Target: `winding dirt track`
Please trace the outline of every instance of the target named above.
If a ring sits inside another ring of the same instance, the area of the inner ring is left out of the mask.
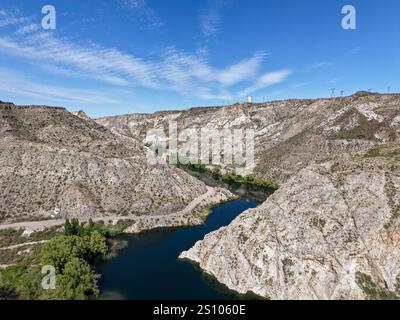
[[[21,248],[27,246],[29,246],[37,244],[42,244],[48,242],[48,240],[40,240],[42,241],[38,241],[23,243],[6,247],[0,248],[0,252],[2,250],[11,250]]]
[[[207,192],[194,200],[188,204],[185,208],[178,212],[167,215],[147,215],[144,217],[139,217],[135,215],[121,216],[109,216],[91,219],[94,221],[105,221],[128,220],[134,220],[148,219],[149,217],[153,218],[174,217],[182,217],[188,215],[190,215],[193,210],[197,206],[204,200],[215,197],[217,193],[216,189],[207,186]],[[34,221],[30,221],[8,224],[0,224],[0,230],[9,229],[29,229],[34,231],[61,225],[65,224],[65,219],[51,219],[53,220]],[[81,222],[87,221],[90,219],[82,219]]]

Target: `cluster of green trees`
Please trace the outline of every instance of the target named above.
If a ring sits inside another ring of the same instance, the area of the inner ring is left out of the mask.
[[[243,185],[247,186],[250,189],[258,190],[271,191],[277,190],[279,186],[278,186],[277,182],[271,179],[262,179],[253,174],[251,174],[244,176],[239,175],[234,172],[228,172],[223,174],[221,178],[223,181],[229,184],[238,186]]]
[[[71,220],[67,220],[64,229],[64,235],[60,236],[54,238],[43,246],[41,254],[41,259],[42,265],[49,265],[54,267],[56,271],[56,289],[52,292],[48,294],[50,299],[69,300],[83,300],[95,298],[99,295],[98,282],[99,276],[95,271],[94,266],[97,258],[106,254],[107,250],[106,237],[102,230],[102,226],[91,221],[87,224],[81,223],[76,219]]]
[[[100,233],[104,233],[104,228],[103,224],[95,223],[90,219],[88,223],[82,222],[81,224],[78,219],[75,218],[71,220],[67,219],[64,226],[64,235],[67,236],[83,236],[92,234],[94,231],[98,231]]]
[[[69,221],[68,219],[65,224],[64,235],[56,236],[48,242],[43,245],[40,254],[40,264],[37,266],[21,266],[9,267],[1,271],[0,276],[0,296],[10,297],[15,296],[21,299],[45,299],[68,300],[84,300],[96,298],[99,294],[98,283],[99,277],[94,268],[96,260],[107,253],[106,235],[102,225],[96,224],[91,221],[87,224],[81,223],[76,219]],[[41,284],[44,276],[41,272],[41,266],[51,266],[55,268],[56,276],[56,284],[54,290],[44,290]]]
[[[199,161],[197,163],[193,163],[189,161],[185,161],[183,162],[181,161],[182,157],[177,156],[177,166],[184,169],[191,175],[197,178],[200,178],[202,173],[206,172],[207,171],[207,167]]]
[[[200,161],[196,163],[187,162],[187,164],[183,164],[178,160],[178,166],[184,168],[192,175],[199,178],[201,174],[206,172],[210,172],[215,180],[221,180],[231,185],[239,187],[239,186],[244,185],[250,189],[255,190],[260,190],[268,192],[277,190],[279,186],[278,186],[277,182],[271,179],[262,179],[253,174],[243,176],[236,174],[236,172],[232,171],[222,174],[219,167],[215,167],[211,170],[208,169],[204,163],[203,165]]]
[[[39,298],[39,291],[41,287],[42,276],[39,267],[35,267],[31,270],[26,266],[11,266],[0,271],[0,299],[16,299],[31,300]]]
[[[206,165],[201,163],[202,162],[194,163],[189,162],[187,165],[187,167],[188,169],[196,172],[203,173],[207,171],[207,169]]]

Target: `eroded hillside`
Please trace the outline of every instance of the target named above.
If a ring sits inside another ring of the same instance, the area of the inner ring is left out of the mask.
[[[167,134],[169,121],[176,121],[178,131],[186,128],[219,129],[227,128],[232,129],[253,129],[255,133],[255,172],[262,178],[273,178],[282,183],[292,175],[316,160],[321,160],[331,155],[365,150],[378,143],[393,141],[400,136],[400,95],[383,95],[360,92],[350,97],[331,99],[299,100],[289,100],[258,104],[240,104],[224,107],[196,108],[182,111],[160,112],[153,114],[127,115],[97,119],[97,122],[120,133],[144,141],[149,130],[155,128],[162,128]]]
[[[210,234],[181,256],[199,263],[200,267],[230,288],[242,293],[253,292],[261,296],[273,299],[386,299],[399,298],[400,292],[400,142],[377,146],[364,154],[335,156],[331,159],[308,166],[295,175],[261,206],[253,210],[249,210],[241,215],[227,227]]]
[[[71,217],[87,218],[92,217],[138,215],[163,215],[181,210],[194,199],[208,192],[205,185],[182,171],[165,165],[149,165],[146,157],[146,153],[142,143],[132,138],[116,134],[86,117],[72,114],[62,108],[40,107],[21,107],[2,103],[0,109],[0,221],[12,221],[19,217],[30,218],[48,218],[52,215],[62,218]]]

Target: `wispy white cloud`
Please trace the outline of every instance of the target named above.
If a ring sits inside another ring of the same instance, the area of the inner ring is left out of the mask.
[[[242,91],[241,95],[247,95],[262,89],[266,88],[275,84],[278,84],[286,80],[286,78],[293,72],[290,70],[281,70],[275,72],[267,73],[263,75],[251,86]]]
[[[23,35],[35,32],[40,30],[40,25],[35,23],[32,23],[25,25],[20,28],[16,31],[18,35]]]
[[[213,0],[208,2],[207,10],[201,15],[200,20],[200,28],[203,35],[207,41],[217,36],[220,30],[222,23],[222,15],[221,11],[225,3],[225,0]]]
[[[153,28],[160,27],[164,24],[158,15],[149,5],[146,0],[118,0],[120,4],[124,10],[128,10],[129,13],[133,14],[137,17],[144,23],[146,28]]]
[[[46,62],[44,63],[49,64],[62,65],[66,68],[71,68],[95,79],[115,84],[123,83],[128,79],[147,87],[156,87],[152,74],[151,65],[145,63],[139,59],[113,48],[105,48],[95,45],[89,46],[83,46],[77,45],[66,40],[56,38],[49,33],[40,32],[34,35],[30,35],[19,39],[12,39],[8,37],[0,37],[0,50],[11,55],[22,57],[29,60]]]
[[[17,16],[16,14],[12,12],[8,12],[4,10],[0,10],[0,27],[3,27],[17,25],[26,22],[28,19],[24,17]]]
[[[308,66],[306,69],[307,72],[313,71],[313,70],[322,68],[326,67],[333,66],[333,64],[332,62],[320,61],[321,62],[316,62]]]
[[[16,25],[14,34],[9,32],[2,35],[0,30],[0,52],[28,63],[39,66],[41,71],[51,72],[63,77],[85,78],[124,88],[142,87],[150,89],[173,91],[183,95],[206,100],[211,99],[230,99],[233,95],[230,91],[232,87],[240,84],[247,85],[251,82],[255,84],[249,87],[247,91],[253,91],[283,80],[288,75],[286,71],[264,75],[260,77],[262,65],[267,55],[265,52],[256,52],[250,57],[221,68],[213,67],[203,55],[179,50],[174,47],[166,48],[161,55],[151,58],[142,58],[115,48],[110,48],[92,43],[79,43],[57,36],[58,33],[43,31],[29,21],[25,23]]]
[[[193,82],[197,83],[199,81],[206,85],[207,83],[217,85],[223,88],[227,88],[236,84],[255,79],[266,56],[265,52],[257,52],[252,57],[233,64],[225,68],[219,69],[211,67],[204,58],[194,55],[179,51],[174,48],[169,48],[166,52],[160,65],[161,75],[171,83],[182,87],[184,83],[188,84]]]
[[[246,59],[223,70],[222,69],[218,76],[220,78],[218,79],[221,84],[225,86],[230,86],[240,82],[254,78],[257,74],[260,68],[261,64],[266,56],[266,52],[256,53],[252,58]]]
[[[55,85],[39,83],[37,80],[33,80],[26,77],[11,70],[4,69],[0,69],[0,92],[21,96],[41,99],[47,101],[61,101],[69,103],[105,104],[111,104],[116,103],[119,101],[109,96],[102,91],[80,89],[55,86]]]

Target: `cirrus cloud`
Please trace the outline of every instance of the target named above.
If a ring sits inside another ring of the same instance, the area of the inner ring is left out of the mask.
[[[247,88],[243,91],[243,95],[247,95],[257,91],[282,82],[293,72],[291,70],[285,69],[286,70],[282,70],[264,74],[251,86]]]
[[[40,66],[40,70],[54,73],[62,77],[75,77],[97,81],[113,86],[129,88],[143,87],[147,89],[163,91],[172,91],[184,96],[190,96],[205,100],[216,99],[230,99],[237,96],[231,88],[238,85],[247,86],[246,92],[253,92],[271,85],[284,81],[291,71],[285,70],[266,74],[262,74],[262,65],[268,55],[263,51],[255,52],[249,57],[222,67],[215,67],[203,56],[178,49],[173,46],[164,49],[162,53],[154,58],[143,58],[113,47],[106,47],[100,44],[84,42],[74,42],[53,32],[47,32],[42,30],[29,19],[22,17],[15,17],[13,24],[15,30],[11,34],[8,30],[5,34],[0,31],[0,52],[34,66]],[[137,4],[140,8],[144,6],[140,1]],[[132,6],[136,3],[129,1]]]

